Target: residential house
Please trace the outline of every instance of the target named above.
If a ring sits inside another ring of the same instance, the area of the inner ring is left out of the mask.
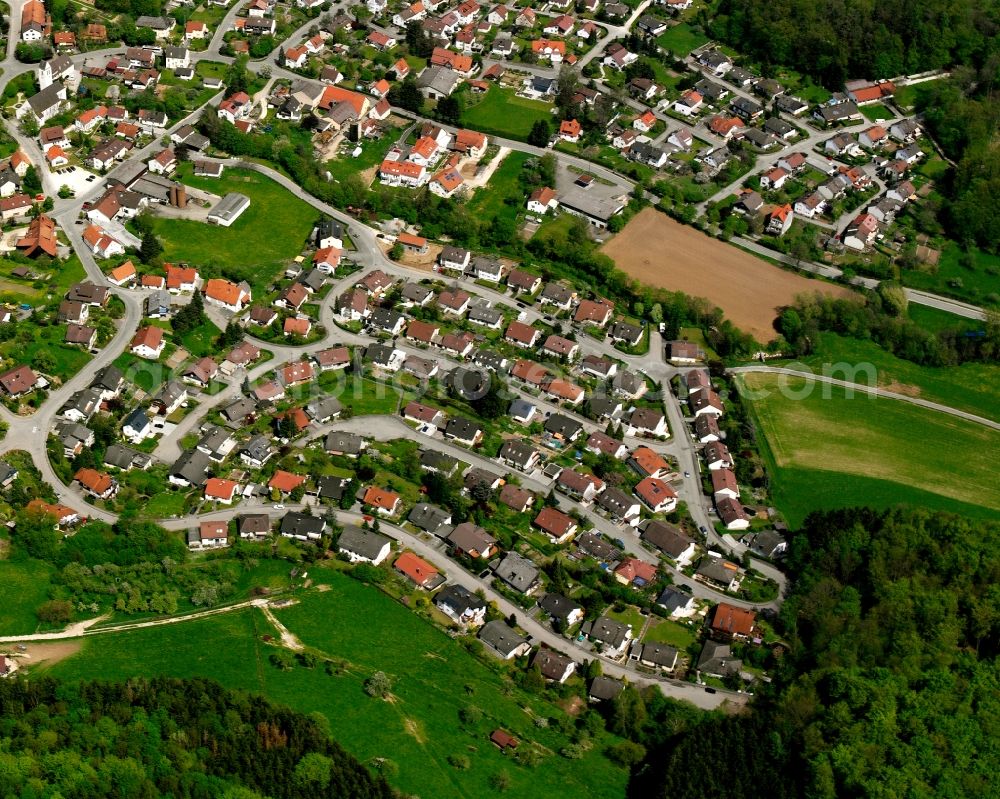
[[[530,644],[526,638],[518,634],[504,622],[499,620],[495,620],[485,624],[479,632],[479,638],[488,649],[503,659],[508,660],[527,654],[531,648]]]
[[[633,636],[633,632],[630,626],[617,621],[605,615],[593,622],[585,622],[581,628],[581,632],[594,644],[599,644],[601,653],[613,659],[620,659],[628,649]]]
[[[346,555],[352,563],[364,562],[379,565],[387,558],[391,550],[391,539],[378,533],[349,525],[344,531],[338,541],[338,551]]]

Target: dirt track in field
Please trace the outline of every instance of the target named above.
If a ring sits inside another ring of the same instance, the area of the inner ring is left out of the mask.
[[[764,343],[775,337],[773,322],[780,307],[790,304],[797,295],[816,292],[838,296],[850,296],[851,290],[784,270],[735,247],[707,236],[694,228],[677,222],[655,209],[646,208],[601,248],[627,275],[649,285],[708,299],[724,311],[726,318]]]

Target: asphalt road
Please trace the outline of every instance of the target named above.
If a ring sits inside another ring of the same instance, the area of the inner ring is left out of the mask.
[[[729,369],[733,373],[760,373],[781,375],[834,385],[873,397],[879,397],[896,400],[938,412],[943,413],[996,430],[1000,430],[1000,422],[996,421],[935,402],[869,385],[856,383],[826,376],[787,368],[759,365],[750,365]]]
[[[2,449],[26,451],[62,501],[90,517],[114,522],[115,514],[92,507],[75,489],[62,484],[48,461],[45,444],[58,410],[73,393],[89,384],[95,371],[112,362],[126,347],[141,320],[142,292],[111,288],[80,235],[82,228],[75,223],[84,202],[95,198],[103,189],[104,181],[95,181],[92,189],[70,200],[56,199],[52,215],[64,230],[91,280],[107,287],[123,301],[126,310],[112,341],[80,372],[63,385],[52,389],[44,406],[29,417],[16,417],[0,405],[0,414],[10,426]],[[680,489],[696,523],[707,528],[709,543],[741,555],[746,547],[714,533],[709,500],[701,492],[698,451],[684,423],[681,405],[668,390],[663,406],[674,435],[669,441],[652,445],[677,459],[682,470],[690,473]],[[357,248],[354,258],[366,269],[378,268],[403,279],[426,277],[426,271],[410,269],[385,259],[376,231],[311,196],[282,174],[260,164],[230,161],[269,176],[297,196],[346,225]],[[483,588],[507,612],[514,612],[531,635],[580,657],[593,657],[573,642],[565,641],[512,606],[474,575],[466,574],[429,542],[393,527],[392,533],[418,552],[445,564],[449,575],[471,589]],[[339,281],[323,301],[320,313],[327,332],[323,340],[303,348],[263,343],[275,358],[248,371],[251,380],[333,342],[364,343],[367,338],[347,333],[333,325],[332,301],[356,276]],[[648,355],[628,356],[585,337],[581,343],[585,353],[609,354],[664,385],[678,371],[662,360],[662,340],[654,331]],[[244,375],[238,371],[225,392],[204,400],[158,448],[155,456],[170,461],[180,453],[179,440],[198,425],[212,408],[237,395]],[[686,699],[701,707],[716,707],[723,701],[745,702],[746,696],[723,691],[711,696],[695,685],[655,679],[668,695]],[[59,176],[48,173],[38,142],[21,135],[14,120],[4,123],[17,142],[38,165],[47,194],[56,195]],[[23,0],[11,2],[12,23],[0,86],[35,67],[18,63],[13,57]],[[417,435],[397,419],[367,418],[336,425],[347,429],[359,427],[372,436]],[[626,550],[647,560],[655,560],[630,530],[620,528],[589,509],[584,510],[598,528],[626,542]],[[209,60],[230,63],[233,59],[219,54],[223,37],[239,10],[239,3],[230,9],[204,52],[191,54],[194,61]],[[249,512],[270,506],[242,505],[203,516],[160,520],[169,529],[185,529],[205,518],[228,518],[235,512]],[[559,159],[630,188],[631,182],[595,164],[557,152]],[[953,301],[921,293],[911,299],[968,316],[982,311]],[[438,438],[420,441],[475,463],[487,460]],[[134,627],[126,624],[87,630],[79,625],[51,637],[70,637]],[[631,671],[628,665],[605,663],[605,672],[640,681],[652,679]],[[173,623],[253,604],[242,604],[138,625]],[[994,422],[903,396],[893,397],[995,426]],[[476,284],[474,292],[495,302],[515,303],[509,295]],[[249,68],[259,71],[266,66],[274,76],[295,79],[301,77],[269,63],[254,61]],[[785,576],[769,564],[754,559],[753,566],[785,587]],[[536,155],[552,152],[502,138],[496,143]],[[589,58],[596,57],[608,40],[623,34],[625,27],[601,25],[609,31]],[[162,146],[159,139],[131,155],[129,160],[147,159]],[[701,584],[688,580],[697,595],[715,600],[727,598]],[[171,127],[167,134],[201,115],[201,107]],[[523,318],[531,323],[542,316],[535,308],[522,309]],[[546,484],[525,475],[524,484],[544,489]],[[98,54],[98,50],[72,57],[77,64]],[[532,402],[553,411],[556,407],[533,397]],[[311,22],[292,33],[298,39],[308,30]],[[100,51],[106,54],[124,50],[119,44]],[[650,2],[646,0],[631,16],[634,20]],[[216,106],[223,96],[221,92],[205,105]],[[765,166],[781,156],[775,153],[762,161]],[[820,134],[815,134],[794,148],[804,147]],[[358,520],[358,514],[342,514],[345,520]],[[31,636],[0,641],[47,639]],[[778,608],[780,599],[765,606]],[[585,420],[588,430],[596,427]],[[114,176],[121,164],[108,174]]]

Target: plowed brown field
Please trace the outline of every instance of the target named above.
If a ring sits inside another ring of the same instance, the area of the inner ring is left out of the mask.
[[[780,307],[790,304],[797,295],[816,292],[838,296],[848,296],[853,293],[848,289],[784,270],[733,246],[707,236],[694,228],[677,222],[655,209],[646,208],[601,248],[627,275],[649,285],[708,299],[724,311],[726,318],[764,343],[775,337],[773,322]]]

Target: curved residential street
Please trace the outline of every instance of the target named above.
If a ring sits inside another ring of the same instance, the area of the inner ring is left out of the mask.
[[[30,415],[16,416],[0,404],[0,415],[9,427],[0,450],[26,452],[60,501],[85,516],[113,523],[118,515],[90,505],[76,487],[63,484],[47,457],[46,442],[60,409],[73,394],[89,385],[95,373],[128,350],[130,340],[142,322],[144,292],[112,286],[82,239],[81,215],[84,204],[99,197],[108,181],[137,160],[146,160],[162,148],[163,136],[139,149],[74,198],[58,199],[59,176],[46,169],[44,154],[36,140],[20,133],[16,120],[6,120],[5,128],[36,165],[46,194],[55,199],[52,213],[92,282],[108,288],[125,305],[114,336],[74,377],[51,389],[44,405]],[[579,343],[582,354],[608,356],[649,377],[662,389],[662,405],[672,436],[662,441],[626,437],[628,446],[646,445],[675,460],[682,476],[675,485],[695,524],[706,533],[708,547],[739,557],[748,552],[745,544],[717,532],[711,502],[702,492],[700,452],[689,431],[685,407],[669,388],[670,379],[684,372],[665,362],[662,335],[651,329],[649,351],[643,355],[626,355],[604,342],[581,334]],[[598,655],[587,644],[563,638],[494,591],[489,579],[466,571],[447,556],[442,541],[383,522],[382,528],[401,543],[439,566],[450,579],[473,591],[483,591],[506,615],[513,614],[533,640],[570,653],[579,661],[600,657],[606,674],[659,686],[663,693],[707,709],[747,702],[747,694],[720,689],[709,695],[703,687],[637,671],[631,661],[617,662]],[[347,332],[336,325],[333,306],[338,296],[358,280],[356,274],[336,280],[318,307],[318,320],[326,330],[321,339],[301,347],[272,343],[246,336],[272,357],[247,370],[237,369],[221,392],[199,397],[198,405],[158,442],[152,457],[170,464],[182,453],[181,440],[198,429],[210,413],[239,396],[245,379],[252,381],[332,344],[367,345],[373,337]],[[273,167],[237,158],[210,159],[230,167],[249,169],[269,178],[316,210],[342,223],[356,249],[348,254],[364,271],[378,268],[397,279],[424,279],[430,273],[388,260],[380,232],[315,198]],[[560,494],[558,503],[564,510],[577,509],[606,537],[623,541],[625,553],[668,570],[676,583],[684,584],[697,598],[761,610],[778,611],[787,585],[786,576],[771,563],[752,557],[751,567],[779,585],[779,596],[768,603],[750,603],[734,598],[661,563],[630,526],[614,524],[591,506],[578,505]],[[310,430],[303,445],[334,430],[352,431],[380,441],[407,438],[475,466],[502,473],[513,471],[494,460],[440,437],[418,433],[398,416],[360,416]],[[281,628],[266,600],[256,599],[175,616],[132,623],[95,626],[104,618],[78,623],[60,632],[0,637],[0,643],[61,640],[184,622],[258,606]],[[730,370],[736,374],[758,372],[808,378],[908,403],[1000,430],[1000,423],[918,398],[778,367],[748,366]],[[204,520],[228,520],[235,514],[279,510],[268,503],[246,502],[204,514],[157,520],[169,530],[186,530]],[[0,87],[36,68],[14,60],[23,0],[11,0],[11,22]],[[495,305],[517,306],[522,322],[546,321],[536,306],[524,307],[503,290],[466,279],[454,280]],[[243,6],[233,3],[203,52],[191,52],[192,61],[234,62],[220,53],[225,35]],[[624,36],[653,0],[643,0],[623,25],[598,24],[606,31],[578,64],[582,66],[601,55],[607,43]],[[982,308],[908,289],[909,299],[971,318],[986,318]],[[604,429],[588,418],[534,395],[519,385],[510,384],[510,395],[526,397],[544,413],[564,413],[578,420],[587,432]],[[561,162],[633,190],[635,184],[614,171],[572,155],[556,152]],[[463,363],[400,339],[395,345],[409,354],[433,358],[445,369]],[[225,93],[221,91],[163,132],[165,137],[220,103]],[[302,77],[274,64],[274,56],[248,64],[255,73],[268,69],[273,79]],[[524,487],[547,494],[554,482],[539,472],[517,475]],[[538,156],[553,152],[513,140],[494,138],[496,145]],[[125,52],[120,44],[70,57],[77,66],[96,56]],[[289,35],[283,45],[300,41],[317,21],[309,20]],[[523,66],[527,73],[556,76],[556,68]],[[336,511],[342,522],[361,522],[360,513]],[[212,319],[224,327],[230,316],[210,307]],[[426,119],[394,107],[393,112],[419,123]],[[781,154],[762,156],[757,166],[775,164]],[[820,134],[812,134],[794,147],[811,147]],[[727,197],[734,188],[728,185],[709,200]],[[346,9],[345,0],[336,0],[331,12]],[[291,503],[281,511],[305,507]]]

